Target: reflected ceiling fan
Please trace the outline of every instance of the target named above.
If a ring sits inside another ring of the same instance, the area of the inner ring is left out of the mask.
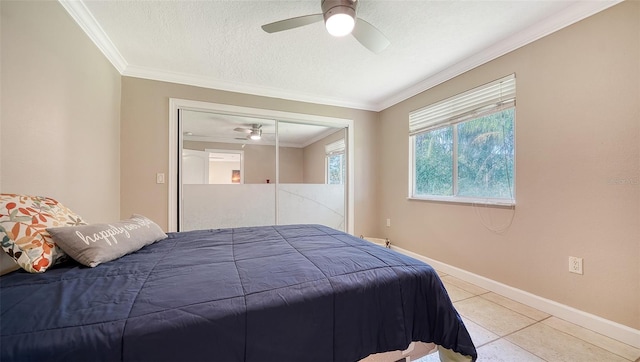
[[[359,0],[321,0],[321,4],[322,14],[314,14],[287,19],[267,24],[262,26],[263,30],[268,33],[273,33],[291,29],[315,23],[324,20],[327,31],[332,35],[338,37],[345,36],[351,34],[365,47],[375,53],[379,53],[391,43],[378,29],[363,19],[356,17],[356,11]]]
[[[260,124],[251,124],[249,128],[238,127],[234,129],[234,131],[239,132],[246,133],[247,135],[243,138],[237,138],[235,139],[242,140],[247,139],[256,141],[261,139],[262,135],[262,125]]]

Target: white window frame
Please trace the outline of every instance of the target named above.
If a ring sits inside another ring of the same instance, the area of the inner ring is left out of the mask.
[[[329,184],[329,157],[339,154],[343,155],[342,163],[347,162],[344,158],[345,151],[346,147],[344,138],[339,140],[325,145],[325,184]],[[345,176],[341,171],[341,180],[340,184],[345,184],[344,176]],[[341,164],[341,169],[343,166]]]
[[[457,124],[472,120],[511,108],[515,108],[516,99],[515,82],[515,74],[510,75],[417,110],[409,113],[409,192],[408,199],[470,204],[498,205],[503,206],[515,206],[516,200],[516,172],[515,161],[516,147],[514,139],[513,182],[512,199],[457,196],[458,179],[457,160],[458,155],[457,132]],[[452,174],[454,191],[452,196],[428,195],[416,195],[415,144],[415,136],[430,131],[449,126],[453,127],[453,164]],[[515,116],[514,118],[514,137],[515,139]]]

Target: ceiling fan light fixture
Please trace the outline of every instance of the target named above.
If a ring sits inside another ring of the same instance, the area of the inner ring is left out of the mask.
[[[330,35],[337,37],[345,36],[351,33],[355,25],[355,12],[353,8],[343,6],[333,8],[326,13],[325,14],[325,26]]]
[[[261,135],[262,131],[261,129],[255,129],[251,131],[250,136],[249,138],[252,140],[259,140],[261,139]]]

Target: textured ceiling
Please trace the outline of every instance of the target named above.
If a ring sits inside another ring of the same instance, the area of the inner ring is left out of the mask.
[[[357,15],[377,27],[391,41],[391,45],[379,54],[371,53],[352,37],[334,38],[327,33],[321,22],[283,32],[268,34],[261,29],[261,25],[283,19],[320,12],[320,0],[308,1],[82,1],[60,0],[62,4],[123,75],[181,83],[266,96],[379,111],[461,73],[619,2],[615,1],[422,1],[360,0]]]

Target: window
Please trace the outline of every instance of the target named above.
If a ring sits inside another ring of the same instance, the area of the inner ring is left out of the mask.
[[[515,117],[515,75],[506,77],[410,113],[409,118],[410,160],[410,198],[495,204],[515,204],[514,184],[515,139],[514,135]]]
[[[335,142],[325,145],[326,161],[326,184],[344,184],[346,172],[345,145],[344,138]]]

